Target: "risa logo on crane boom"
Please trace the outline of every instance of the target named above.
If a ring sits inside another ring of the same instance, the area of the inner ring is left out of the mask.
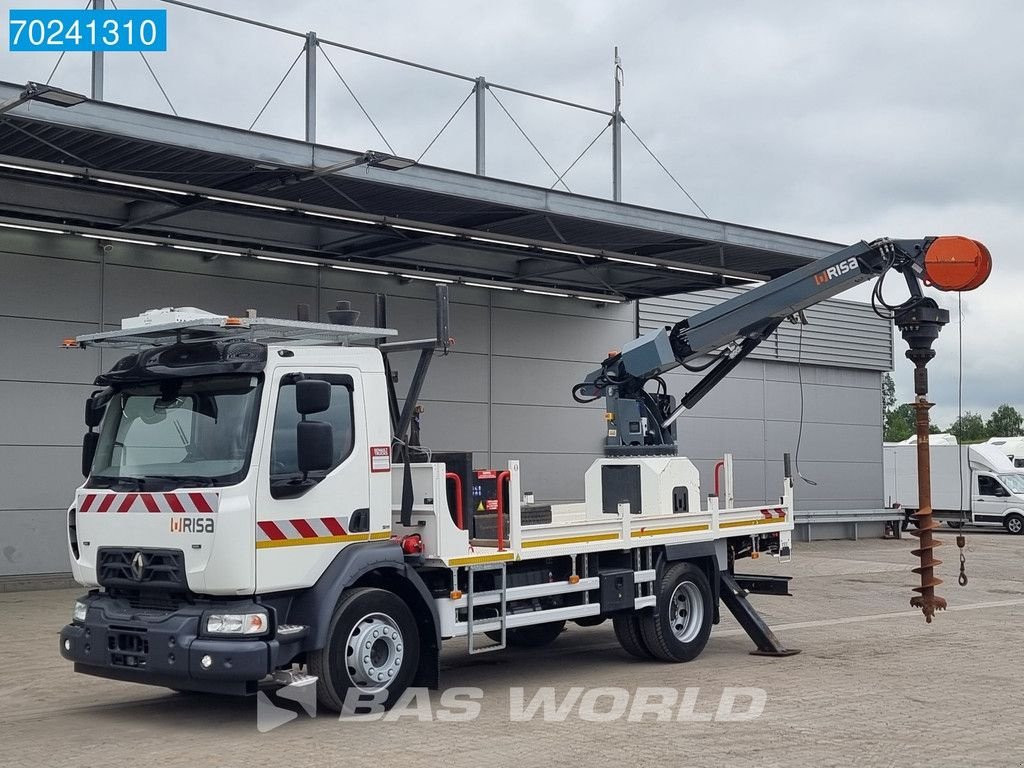
[[[854,256],[834,266],[828,268],[814,275],[814,280],[817,285],[821,285],[833,279],[850,272],[859,269],[859,263]]]

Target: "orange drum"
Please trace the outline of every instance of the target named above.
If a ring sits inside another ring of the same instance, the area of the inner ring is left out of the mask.
[[[927,249],[924,261],[925,279],[927,283],[943,291],[966,291],[975,289],[984,283],[991,273],[992,263],[988,249],[980,242],[960,236],[943,236],[935,239]]]

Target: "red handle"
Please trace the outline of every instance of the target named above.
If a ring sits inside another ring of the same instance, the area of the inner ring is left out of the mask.
[[[498,551],[504,551],[503,541],[504,537],[504,502],[503,481],[508,481],[510,484],[510,472],[506,470],[499,473],[497,477],[497,521],[496,519],[497,529]]]
[[[719,481],[719,470],[724,467],[724,460],[716,463],[714,470],[714,495],[716,498],[720,496]]]
[[[445,476],[447,480],[453,481],[455,485],[456,505],[456,525],[460,530],[464,530],[463,509],[463,495],[462,480],[461,476],[453,472],[447,472]]]

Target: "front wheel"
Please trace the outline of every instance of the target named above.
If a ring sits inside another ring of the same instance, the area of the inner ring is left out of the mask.
[[[363,703],[375,702],[389,709],[412,682],[419,662],[419,636],[414,616],[404,601],[390,591],[373,588],[357,588],[343,594],[332,615],[325,647],[309,654],[309,672],[317,677],[318,703],[326,709],[341,712],[347,703],[352,709],[360,703],[354,694],[359,693]]]
[[[656,605],[654,611],[641,614],[639,623],[646,648],[657,658],[672,662],[685,662],[696,658],[705,647],[711,631],[713,616],[713,608],[710,586],[702,569],[691,563],[681,562],[667,567],[658,584]]]
[[[1006,517],[1004,524],[1008,532],[1015,535],[1019,535],[1024,534],[1024,517],[1017,513],[1012,513]]]
[[[963,528],[964,524],[962,521],[946,521],[946,525],[950,528],[954,529],[958,529]]]

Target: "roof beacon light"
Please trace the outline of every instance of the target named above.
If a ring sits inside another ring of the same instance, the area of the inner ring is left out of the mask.
[[[943,236],[937,238],[929,245],[925,254],[924,263],[925,280],[936,288],[943,291],[961,291],[972,290],[983,284],[990,275],[992,266],[991,256],[987,248],[980,242],[962,236]]]

